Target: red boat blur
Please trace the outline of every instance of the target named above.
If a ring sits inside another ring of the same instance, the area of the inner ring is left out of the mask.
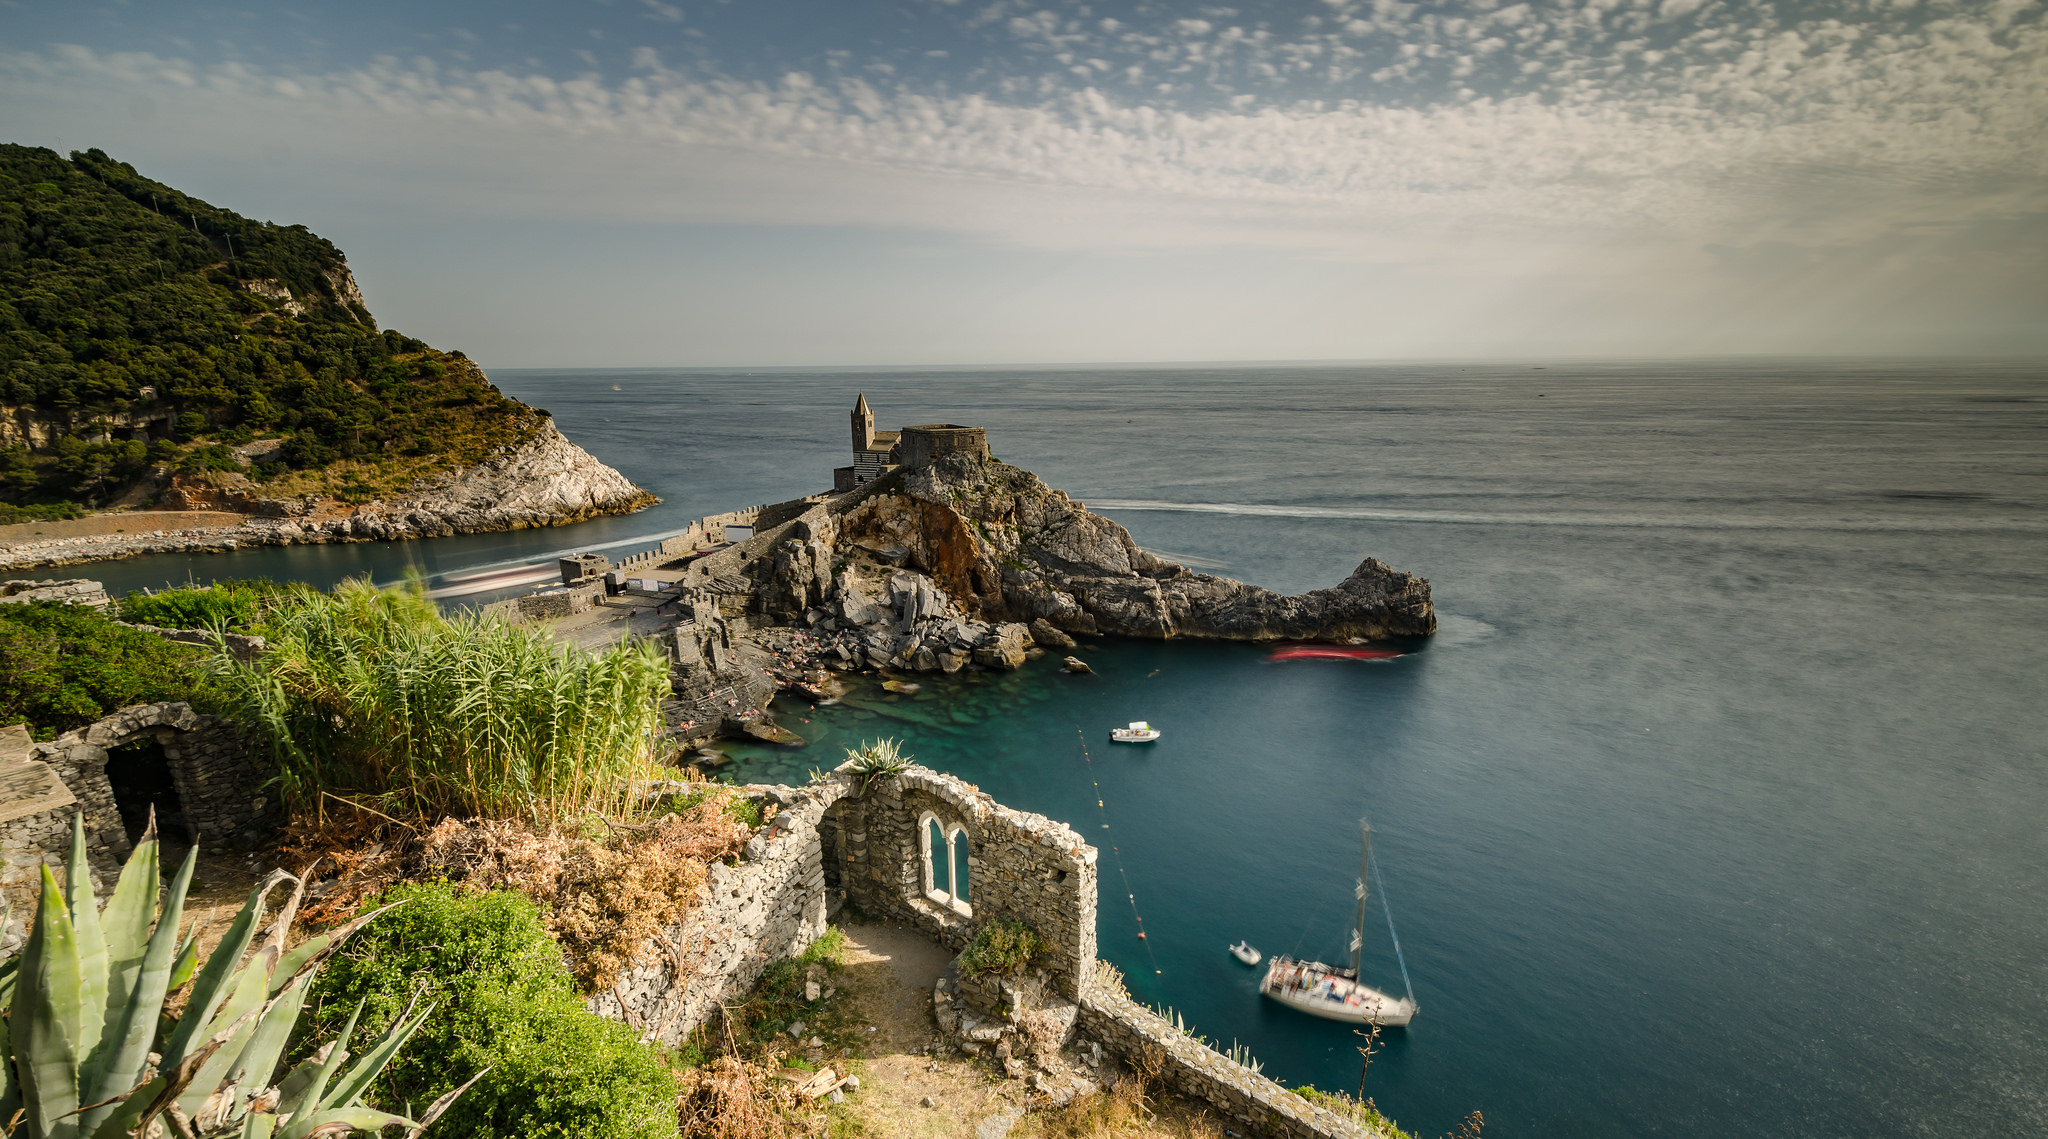
[[[1407,654],[1394,650],[1327,644],[1294,644],[1277,647],[1269,656],[1269,660],[1276,661],[1314,659],[1341,660],[1381,660],[1397,658]]]

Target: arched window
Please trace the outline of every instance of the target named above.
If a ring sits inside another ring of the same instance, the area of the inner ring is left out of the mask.
[[[928,813],[921,818],[919,827],[923,858],[923,884],[926,898],[971,917],[969,874],[970,854],[968,839],[965,830],[955,825],[949,830],[934,816]]]

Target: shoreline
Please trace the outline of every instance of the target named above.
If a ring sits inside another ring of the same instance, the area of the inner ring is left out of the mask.
[[[601,517],[634,514],[661,502],[658,497],[649,494],[620,508],[594,509],[542,518],[508,518],[501,524],[419,530],[378,511],[327,519],[250,517],[236,525],[147,530],[141,532],[51,538],[0,546],[0,573],[91,564],[164,554],[219,554],[254,547],[408,541],[486,533],[500,533],[571,525]]]

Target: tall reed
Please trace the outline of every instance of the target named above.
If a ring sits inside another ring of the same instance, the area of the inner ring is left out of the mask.
[[[337,798],[396,817],[477,816],[553,821],[591,809],[613,815],[633,813],[635,783],[655,775],[654,747],[668,675],[664,658],[650,645],[625,643],[597,653],[557,646],[546,634],[477,615],[443,619],[417,585],[384,590],[352,580],[325,594],[301,587],[276,605],[268,619],[269,652],[246,664],[221,651],[212,660],[214,683],[235,714],[266,729],[275,749],[284,800],[298,818],[323,818]]]

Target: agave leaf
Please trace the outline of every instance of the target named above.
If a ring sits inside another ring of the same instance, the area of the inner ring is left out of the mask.
[[[251,891],[241,912],[199,971],[186,1011],[162,1049],[162,1066],[167,1068],[182,1063],[188,1050],[230,992],[229,980],[239,967],[265,909],[264,896],[281,880],[290,876],[274,870],[264,881]]]
[[[99,1062],[80,1075],[83,1103],[96,1103],[114,1096],[140,1082],[158,1025],[164,998],[171,985],[173,958],[184,901],[196,869],[197,848],[192,849],[181,864],[164,899],[161,915],[147,942],[128,1001],[110,1018]],[[81,1131],[93,1135],[115,1113],[113,1108],[94,1108],[82,1113]]]
[[[475,1074],[467,1081],[438,1098],[421,1117],[416,1127],[408,1133],[407,1139],[419,1139],[423,1131],[450,1109],[460,1096],[485,1076],[491,1070],[491,1066],[486,1066]]]
[[[277,995],[266,1008],[254,1032],[233,1065],[228,1078],[253,1094],[269,1086],[280,1056],[297,1021],[312,980],[309,976],[287,983],[283,992]]]
[[[270,1139],[278,1125],[279,1117],[268,1111],[248,1114],[244,1119],[244,1124],[240,1139]]]
[[[409,1118],[365,1107],[352,1107],[293,1116],[277,1134],[278,1139],[317,1139],[321,1137],[346,1135],[357,1130],[375,1132],[391,1126],[416,1127],[415,1121]]]
[[[77,1122],[67,1118],[78,1107],[76,1027],[82,1011],[79,998],[80,970],[75,932],[55,878],[46,866],[42,867],[42,892],[36,918],[22,953],[22,965],[11,1019],[29,1134],[60,1138],[77,1134]]]
[[[273,992],[289,983],[306,963],[324,952],[335,940],[333,933],[328,933],[309,938],[299,946],[284,953],[272,977]]]
[[[430,1006],[409,1021],[402,1015],[387,1031],[348,1071],[323,1097],[317,1108],[321,1110],[354,1104],[376,1077],[380,1074],[411,1035],[423,1024],[434,1006]]]
[[[300,1096],[291,1108],[295,1119],[313,1114],[321,1103],[331,1078],[349,1055],[345,1049],[366,1002],[361,999],[340,1033],[334,1040],[326,1058],[311,1073]],[[280,1104],[281,1110],[285,1105],[281,1096]],[[286,1128],[286,1135],[292,1129]]]
[[[219,1089],[230,1066],[247,1046],[248,1040],[260,1024],[275,953],[267,947],[254,956],[237,977],[230,996],[209,1025],[209,1037],[226,1035],[223,1043],[206,1062],[195,1069],[189,1087],[177,1098],[176,1107],[189,1117],[198,1117],[213,1094]],[[241,1029],[230,1034],[230,1025],[241,1025]]]
[[[315,1073],[325,1064],[336,1049],[331,1041],[328,1045],[297,1065],[276,1085],[279,1095],[277,1110],[282,1114],[290,1114],[299,1110],[304,1101],[304,1094],[311,1085]]]
[[[165,1069],[162,1078],[153,1080],[149,1086],[154,1092],[130,1127],[130,1131],[142,1130],[160,1114],[170,1114],[175,1125],[182,1114],[176,1107],[176,1102],[188,1089],[201,1068],[214,1058],[228,1043],[246,1031],[256,1018],[260,1010],[252,1009],[195,1047],[176,1065]],[[141,1099],[142,1088],[123,1102],[123,1113]],[[104,1126],[99,1134],[105,1134]]]
[[[113,1020],[112,1012],[124,1005],[133,987],[148,942],[162,887],[159,844],[157,839],[155,816],[152,807],[144,833],[123,868],[113,893],[100,916],[109,965],[108,1020]]]
[[[112,1113],[95,1128],[81,1133],[93,1139],[132,1139],[132,1133],[139,1125],[143,1112],[161,1093],[166,1084],[165,1077],[157,1075],[112,1106]]]
[[[66,868],[66,903],[69,907],[79,960],[78,1001],[79,1009],[73,1038],[81,1058],[89,1059],[97,1049],[105,1027],[109,974],[107,945],[102,932],[98,901],[91,881],[81,811],[73,815],[72,838]]]
[[[185,940],[178,948],[174,966],[169,979],[169,991],[175,991],[191,980],[198,967],[197,938],[198,930],[203,921],[194,922]]]

